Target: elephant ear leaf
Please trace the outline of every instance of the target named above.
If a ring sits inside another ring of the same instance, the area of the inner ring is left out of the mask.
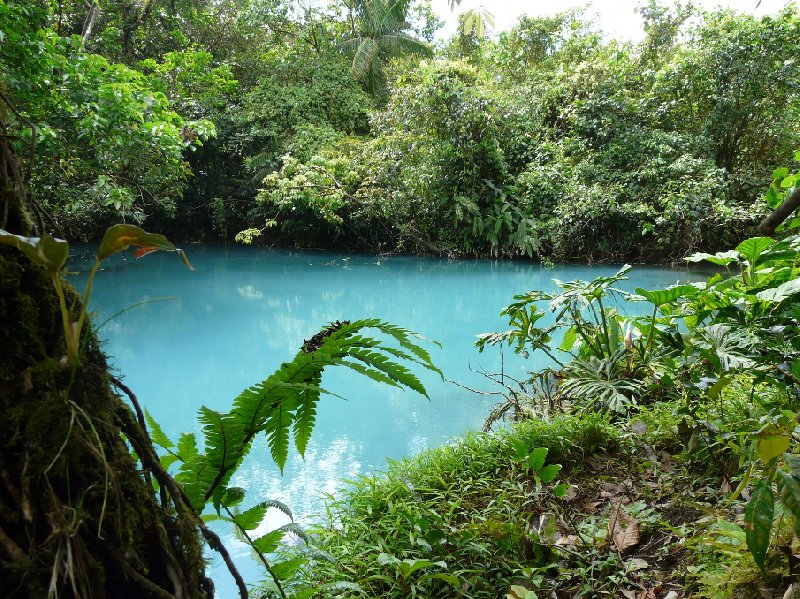
[[[736,251],[740,253],[750,264],[755,264],[758,260],[759,256],[776,243],[774,239],[767,237],[757,237],[747,239],[742,242],[736,247]]]
[[[16,235],[0,229],[0,243],[14,247],[21,251],[29,260],[45,268],[52,273],[58,272],[67,260],[69,248],[67,241],[47,236],[40,238],[33,238]]]
[[[724,266],[739,259],[739,252],[732,250],[723,252],[719,252],[715,254],[701,253],[696,253],[686,258],[687,261],[692,262],[697,262],[706,261],[720,266]]]
[[[689,297],[697,293],[698,289],[691,285],[677,285],[666,289],[658,290],[647,290],[640,288],[636,288],[635,292],[639,295],[643,296],[646,300],[658,307],[670,303],[674,302],[683,297]]]
[[[137,258],[158,250],[162,250],[176,252],[189,269],[194,270],[183,251],[177,248],[162,235],[147,232],[137,226],[128,224],[118,224],[107,229],[102,240],[97,253],[98,262],[102,261],[115,253],[125,250],[132,246],[140,248],[135,253]]]

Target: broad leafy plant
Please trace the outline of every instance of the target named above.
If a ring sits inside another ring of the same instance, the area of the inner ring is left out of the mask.
[[[488,345],[507,344],[526,357],[533,351],[539,350],[546,354],[558,369],[553,371],[560,382],[555,392],[558,400],[547,403],[625,414],[643,400],[650,399],[649,394],[660,381],[665,369],[664,360],[675,353],[676,349],[663,345],[656,346],[655,340],[677,335],[677,319],[663,311],[668,303],[694,294],[698,290],[692,285],[680,285],[657,291],[636,289],[636,294],[629,293],[615,286],[625,278],[631,267],[626,265],[613,275],[597,277],[591,281],[554,281],[560,291],[553,293],[534,290],[519,296],[501,314],[507,316],[512,328],[504,332],[481,335],[476,345],[482,350]],[[610,303],[649,301],[654,305],[650,317],[629,316]]]
[[[764,572],[778,502],[792,519],[800,519],[800,460],[795,452],[800,408],[800,269],[800,241],[791,219],[783,228],[784,238],[756,237],[746,239],[732,250],[713,253],[696,253],[686,259],[691,262],[708,262],[725,269],[709,277],[707,281],[655,290],[637,289],[633,295],[613,287],[629,271],[627,266],[611,277],[600,277],[590,282],[557,282],[559,293],[533,291],[519,297],[502,313],[509,317],[511,330],[482,336],[477,345],[507,343],[524,356],[531,350],[542,350],[556,364],[549,369],[558,382],[556,393],[563,399],[553,404],[579,410],[605,410],[626,414],[642,403],[668,399],[676,403],[680,424],[691,432],[687,453],[701,436],[706,446],[725,446],[738,452],[745,471],[731,502],[754,483],[745,514],[747,544],[757,564]],[[719,432],[724,419],[723,395],[732,388],[749,390],[750,417]],[[650,316],[630,316],[607,305],[612,298],[652,304]],[[780,199],[793,190],[798,178],[778,170],[771,194]],[[537,304],[545,302],[555,317],[549,320]],[[719,440],[720,433],[731,441]]]
[[[149,233],[134,225],[119,224],[111,227],[107,230],[101,242],[87,280],[85,292],[78,302],[68,306],[61,276],[62,269],[68,257],[69,249],[68,242],[48,235],[41,238],[26,237],[9,233],[0,228],[0,244],[16,247],[30,260],[48,271],[59,300],[68,360],[70,364],[76,364],[79,359],[81,340],[81,333],[86,320],[87,309],[91,295],[94,278],[103,261],[114,254],[127,249],[131,246],[137,246],[136,257],[140,257],[157,250],[175,251],[190,269],[192,268],[183,251],[177,248],[162,235]]]

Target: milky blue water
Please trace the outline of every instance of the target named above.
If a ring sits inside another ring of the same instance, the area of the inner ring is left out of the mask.
[[[506,322],[498,315],[514,294],[533,289],[554,290],[552,279],[587,279],[616,272],[615,266],[562,266],[551,268],[529,263],[297,252],[226,246],[192,246],[185,248],[197,271],[188,271],[174,254],[156,253],[139,260],[114,256],[97,275],[90,307],[97,325],[116,314],[99,331],[110,361],[168,435],[174,439],[183,431],[201,432],[195,415],[201,404],[225,412],[239,391],[267,377],[284,361],[290,360],[306,340],[330,321],[376,317],[403,326],[441,343],[442,347],[428,346],[447,379],[476,389],[495,390],[479,372],[500,372],[501,355],[497,349],[480,353],[472,346],[479,333],[505,330]],[[425,371],[419,373],[432,399],[380,385],[350,372],[333,370],[326,372],[323,386],[347,400],[328,397],[321,400],[317,424],[304,460],[292,454],[282,477],[263,443],[257,444],[233,482],[248,489],[248,503],[277,498],[289,504],[300,522],[312,520],[322,510],[324,493],[333,493],[344,486],[343,480],[384,468],[387,458],[397,459],[443,443],[466,430],[479,428],[496,399],[472,393]],[[657,288],[698,277],[683,271],[640,267],[620,286],[631,291],[636,287]],[[218,529],[249,583],[257,583],[263,574],[227,528]],[[518,377],[545,364],[534,355],[527,361],[506,351],[501,365],[507,373]],[[236,597],[233,581],[217,563],[211,569],[220,597]],[[70,264],[75,284],[83,286],[91,248],[78,251]],[[277,514],[269,514],[264,530],[285,522]]]

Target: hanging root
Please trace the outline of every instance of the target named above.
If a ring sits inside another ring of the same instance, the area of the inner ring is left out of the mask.
[[[181,517],[200,529],[203,538],[211,549],[219,553],[236,583],[241,599],[247,599],[248,593],[247,588],[230,555],[218,536],[208,528],[189,500],[180,486],[164,469],[149,438],[143,429],[139,428],[130,411],[124,409],[118,412],[122,431],[128,438],[141,461],[144,468],[150,472],[160,486],[167,494],[176,513]],[[142,413],[134,394],[126,392],[138,413]]]

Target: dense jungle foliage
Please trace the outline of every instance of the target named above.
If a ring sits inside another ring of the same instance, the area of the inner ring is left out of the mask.
[[[13,105],[2,107],[21,154],[37,146],[30,185],[50,228],[67,238],[94,238],[113,221],[143,224],[182,240],[236,239],[258,243],[457,255],[532,256],[551,260],[666,261],[700,249],[711,251],[735,245],[765,213],[760,198],[776,168],[790,164],[797,141],[798,17],[794,8],[761,19],[724,10],[709,12],[651,1],[640,8],[647,36],[638,44],[609,40],[578,11],[520,20],[513,29],[490,38],[467,17],[453,39],[432,44],[439,23],[427,2],[336,2],[302,9],[285,0],[57,2],[0,2],[0,90]]]
[[[124,596],[211,597],[201,549],[217,550],[236,580],[239,597],[588,597],[789,597],[800,591],[800,426],[800,238],[797,116],[799,14],[793,6],[764,18],[648,2],[640,10],[647,36],[637,45],[607,39],[579,13],[523,19],[510,31],[486,38],[486,13],[467,11],[454,38],[433,45],[438,22],[428,2],[365,0],[302,8],[281,0],[0,0],[0,259],[5,359],[0,370],[1,433],[0,595],[83,597]],[[488,417],[487,429],[505,417],[520,422],[498,432],[474,435],[356,482],[310,531],[293,523],[264,532],[266,511],[291,509],[268,498],[248,497],[233,479],[257,435],[264,435],[275,463],[282,469],[292,443],[302,455],[312,434],[325,370],[339,365],[386,384],[427,393],[411,367],[439,372],[418,335],[377,319],[334,322],[309,338],[293,359],[233,399],[230,412],[199,408],[200,433],[168,439],[121,380],[111,377],[86,314],[95,274],[106,257],[135,245],[137,257],[158,249],[184,254],[162,236],[141,230],[143,224],[181,238],[484,256],[529,256],[549,260],[690,260],[720,268],[704,282],[626,293],[616,287],[631,267],[592,281],[557,281],[558,292],[527,291],[505,308],[509,330],[481,336],[478,346],[547,353],[552,366],[519,382],[497,375],[502,401]],[[264,586],[249,590],[208,521],[230,524],[266,572]],[[105,231],[82,297],[62,281],[70,239],[98,238]],[[761,218],[784,206],[777,230]]]

